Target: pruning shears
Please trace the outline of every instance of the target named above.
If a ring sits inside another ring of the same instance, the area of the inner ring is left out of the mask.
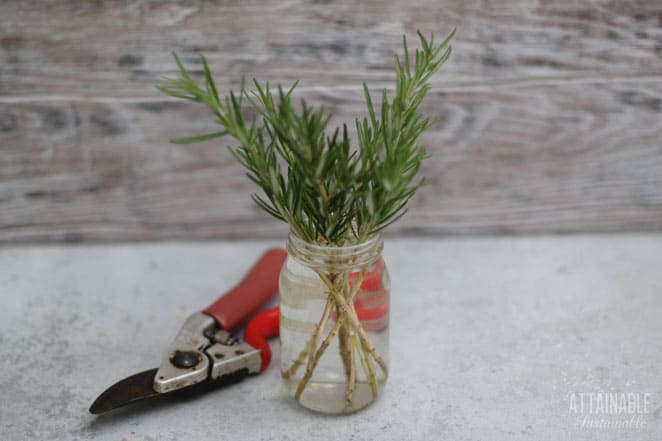
[[[273,248],[264,253],[241,282],[201,312],[197,312],[188,317],[172,342],[159,367],[141,372],[119,381],[101,393],[88,410],[94,414],[100,414],[126,405],[183,391],[196,392],[240,381],[248,376],[260,373],[268,367],[271,357],[271,353],[267,339],[278,334],[279,326],[279,311],[277,307],[264,311],[253,318],[246,326],[243,343],[231,333],[269,302],[277,293],[279,273],[287,255],[285,249]]]

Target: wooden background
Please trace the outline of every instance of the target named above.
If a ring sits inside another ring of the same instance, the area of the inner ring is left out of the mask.
[[[302,79],[299,95],[335,110],[338,121],[350,121],[365,111],[359,85],[365,79],[373,89],[392,86],[392,53],[399,48],[402,33],[413,37],[416,29],[443,34],[457,26],[453,57],[435,78],[425,110],[441,119],[424,140],[434,156],[424,168],[432,183],[413,200],[410,213],[389,230],[393,233],[463,234],[604,232],[662,230],[662,1],[436,1],[432,0],[296,1],[87,1],[4,0],[0,4],[0,241],[115,240],[185,238],[282,237],[285,226],[269,219],[248,199],[252,186],[221,141],[185,146],[168,144],[168,138],[214,130],[212,118],[203,109],[160,96],[153,86],[162,75],[174,75],[173,50],[193,67],[198,52],[206,53],[224,91],[237,84],[242,75],[286,83]]]

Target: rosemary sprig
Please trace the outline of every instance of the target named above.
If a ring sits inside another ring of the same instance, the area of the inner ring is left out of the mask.
[[[410,59],[406,40],[403,36],[403,58],[395,57],[396,82],[393,98],[383,89],[379,108],[375,107],[368,87],[364,82],[363,87],[369,115],[355,121],[358,140],[358,148],[352,149],[346,124],[326,133],[331,115],[323,108],[312,109],[303,99],[300,106],[295,106],[292,98],[297,82],[287,90],[254,80],[255,91],[247,91],[242,83],[240,91],[221,98],[205,57],[201,56],[204,78],[202,85],[195,81],[175,53],[175,59],[180,72],[179,78],[165,80],[158,88],[165,94],[205,105],[213,112],[221,131],[172,141],[178,143],[200,142],[228,135],[240,144],[230,150],[247,170],[247,176],[263,190],[264,196],[252,194],[254,201],[271,215],[290,224],[293,232],[306,241],[334,245],[362,241],[391,224],[406,212],[406,204],[425,180],[416,178],[422,162],[428,155],[419,142],[420,135],[432,125],[430,119],[419,114],[419,107],[430,88],[428,80],[450,56],[453,32],[437,45],[432,34],[429,39],[418,33],[421,47],[415,51],[413,66]],[[257,111],[257,116],[247,122],[243,112],[244,100]]]

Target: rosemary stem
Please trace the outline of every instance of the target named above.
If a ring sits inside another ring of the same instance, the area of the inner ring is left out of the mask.
[[[334,303],[331,296],[328,296],[323,313],[313,332],[302,350],[289,368],[281,373],[282,377],[286,379],[293,377],[304,362],[307,356],[315,351],[319,337],[329,320],[331,310],[333,309]]]
[[[324,353],[339,330],[342,325],[342,321],[338,320],[320,346],[314,353],[312,358],[310,359],[303,377],[299,383],[295,392],[295,399],[299,400],[312,375],[315,368],[321,357]]]
[[[353,334],[352,336],[347,337],[348,343],[347,343],[349,355],[349,366],[348,381],[346,393],[346,404],[347,408],[350,408],[352,404],[354,391],[356,386],[356,376],[357,378],[355,353],[356,349],[356,340]],[[346,333],[346,335],[350,333]]]

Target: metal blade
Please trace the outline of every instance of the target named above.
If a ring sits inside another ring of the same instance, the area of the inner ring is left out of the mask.
[[[131,404],[149,399],[154,399],[173,394],[188,395],[194,395],[201,392],[205,392],[210,389],[220,387],[241,381],[250,374],[248,369],[242,369],[223,376],[217,379],[209,380],[196,384],[162,393],[156,392],[153,387],[154,377],[159,369],[150,369],[128,377],[114,384],[107,389],[94,401],[89,410],[93,414],[99,414]]]
[[[161,395],[153,390],[153,382],[157,369],[150,369],[128,377],[116,383],[101,393],[91,406],[89,410],[92,414],[98,414],[142,400],[159,395]]]

